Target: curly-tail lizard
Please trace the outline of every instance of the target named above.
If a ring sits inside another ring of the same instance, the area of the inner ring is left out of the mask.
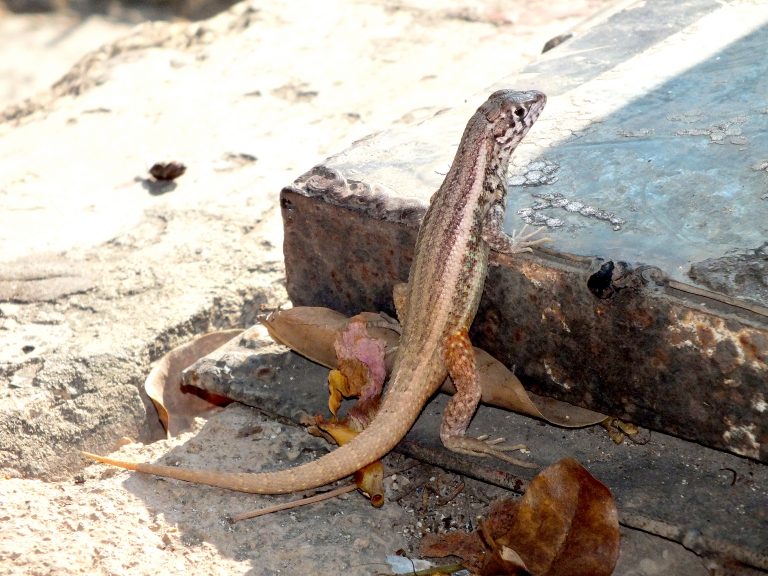
[[[442,184],[433,197],[420,228],[402,309],[398,308],[402,331],[394,366],[381,408],[372,423],[351,442],[316,460],[287,470],[262,473],[229,473],[123,461],[84,453],[88,458],[132,470],[245,492],[270,494],[285,493],[315,488],[349,475],[390,452],[411,428],[426,403],[449,374],[457,390],[444,412],[440,432],[441,441],[451,450],[469,454],[502,456],[504,448],[465,435],[480,398],[474,354],[468,335],[468,329],[478,308],[487,271],[490,250],[511,254],[527,251],[546,238],[530,239],[536,233],[509,237],[502,230],[506,193],[505,175],[511,154],[538,117],[546,102],[545,94],[535,91],[501,90],[493,93],[469,120],[452,164]]]

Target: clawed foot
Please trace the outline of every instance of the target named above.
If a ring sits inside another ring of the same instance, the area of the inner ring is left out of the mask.
[[[528,232],[525,231],[529,228],[527,223],[518,231],[512,231],[511,238],[512,241],[510,249],[510,253],[532,252],[532,246],[536,246],[553,240],[551,238],[546,236],[534,239],[533,237],[542,233],[546,230],[546,227],[540,227]]]
[[[462,436],[451,436],[443,439],[444,445],[449,449],[455,452],[483,457],[487,456],[491,456],[518,466],[528,468],[534,468],[538,465],[514,458],[506,454],[506,452],[526,449],[525,444],[508,445],[503,438],[497,438],[489,441],[489,436],[484,435],[477,438],[473,438]]]

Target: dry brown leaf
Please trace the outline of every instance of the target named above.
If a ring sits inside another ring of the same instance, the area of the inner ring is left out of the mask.
[[[332,369],[329,373],[327,378],[329,391],[328,409],[335,418],[344,399],[352,396],[354,391],[353,386],[348,379],[340,370]]]
[[[605,420],[605,415],[556,400],[537,396],[527,392],[514,374],[485,351],[475,347],[478,375],[482,390],[482,402],[546,420],[551,423],[565,427],[580,427],[593,425]],[[333,347],[337,336],[351,320],[339,313],[326,308],[299,307],[275,313],[263,321],[273,338],[310,359],[330,368],[334,368],[339,364]],[[398,337],[394,331],[374,326],[382,322],[381,316],[373,313],[364,313],[354,317],[369,322],[368,331],[371,337],[386,341],[387,369],[391,368],[392,351],[397,347]],[[449,379],[442,388],[451,394],[454,390]]]
[[[353,476],[356,484],[359,490],[368,497],[372,505],[377,508],[383,506],[385,501],[383,481],[384,477],[384,469],[382,461],[378,460],[355,472]]]
[[[504,533],[505,529],[512,525],[516,501],[510,499],[495,503],[487,520],[482,523],[480,528],[471,533],[457,532],[442,534],[427,534],[423,536],[420,545],[421,556],[432,557],[455,556],[462,559],[462,564],[474,574],[491,575],[523,575],[528,574],[516,551],[496,544],[495,537]]]
[[[396,347],[399,337],[397,333],[389,329],[380,327],[383,319],[379,314],[364,312],[352,318],[347,317],[340,313],[327,308],[317,307],[298,307],[286,310],[280,310],[271,314],[265,319],[260,319],[272,338],[311,360],[326,367],[335,368],[338,362],[334,348],[334,342],[337,336],[352,319],[360,319],[367,322],[370,337],[385,341],[387,349]]]
[[[485,557],[487,550],[478,532],[471,533],[455,532],[439,534],[429,533],[424,535],[420,541],[419,551],[422,556],[433,558],[441,558],[451,556],[455,556],[462,559],[468,568],[472,568],[475,572],[479,570]]]
[[[537,576],[609,576],[613,572],[619,553],[619,536],[618,514],[610,490],[573,459],[565,459],[539,473],[531,482],[525,494],[517,506],[511,525],[501,535],[494,537],[498,547],[507,547],[518,553],[531,573]],[[496,526],[493,531],[496,536],[501,526]]]
[[[523,414],[543,419],[562,427],[580,427],[593,425],[605,420],[605,415],[553,399],[538,396],[527,392],[517,377],[505,366],[482,349],[474,348],[479,381],[482,389],[482,399],[484,403],[508,409]],[[452,393],[452,383],[443,385],[444,390],[449,386]]]
[[[619,553],[619,530],[617,510],[609,489],[589,474],[579,463],[572,459],[565,459],[544,470],[532,480],[525,494],[520,501],[509,499],[497,502],[493,505],[488,517],[477,531],[471,534],[428,535],[422,539],[421,554],[430,557],[459,556],[468,568],[483,576],[529,574],[536,576],[609,576],[613,572]]]
[[[330,393],[329,410],[335,416],[343,397],[360,396],[360,400],[349,411],[349,421],[327,423],[318,417],[315,427],[321,434],[332,437],[340,446],[346,443],[368,424],[377,409],[387,368],[385,364],[385,348],[395,346],[399,336],[391,330],[379,326],[384,320],[379,314],[366,313],[350,318],[327,308],[311,307],[299,307],[273,313],[261,321],[273,339],[312,360],[332,369],[328,381]],[[354,476],[357,487],[370,498],[372,504],[377,507],[383,505],[383,466],[379,460],[358,471]]]
[[[344,421],[325,424],[321,418],[317,418],[317,427],[331,435],[339,446],[348,443],[372,421],[378,409],[384,381],[386,377],[385,356],[385,342],[370,335],[368,331],[368,321],[363,317],[357,316],[352,318],[336,336],[334,343],[334,349],[338,360],[338,370],[331,370],[328,378],[330,395],[329,407],[335,418],[342,396],[359,398]],[[384,504],[383,469],[382,461],[378,460],[355,472],[354,479],[361,492],[368,496],[373,506],[380,507]]]
[[[333,345],[337,333],[341,331],[348,321],[347,317],[342,314],[327,308],[317,307],[298,307],[285,310],[278,310],[260,321],[267,329],[272,338],[311,360],[326,367],[333,368],[337,365],[337,360]]]
[[[159,416],[169,438],[177,435],[190,428],[195,417],[208,411],[215,407],[229,403],[229,399],[203,390],[182,385],[181,374],[184,369],[200,358],[208,354],[239,334],[242,330],[232,330],[220,331],[202,335],[170,351],[157,362],[145,380],[144,388],[156,407]]]

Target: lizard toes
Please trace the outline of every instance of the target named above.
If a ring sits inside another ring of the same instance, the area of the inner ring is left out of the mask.
[[[511,445],[498,445],[504,442],[504,438],[497,438],[492,440],[488,440],[489,436],[485,435],[475,438],[460,436],[452,436],[443,439],[445,446],[452,451],[460,453],[483,457],[487,456],[491,456],[518,466],[529,468],[533,467],[537,467],[537,465],[511,457],[506,452],[517,450],[523,450],[527,447],[523,444]]]
[[[494,450],[503,452],[521,450],[526,450],[527,448],[526,444],[504,445],[500,445],[507,441],[502,436],[494,439],[490,439],[489,435],[481,435],[476,438],[477,441],[482,441],[487,447],[493,447]]]

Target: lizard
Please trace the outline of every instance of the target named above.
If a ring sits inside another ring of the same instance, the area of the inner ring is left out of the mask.
[[[396,307],[401,324],[401,334],[392,371],[380,409],[367,428],[350,442],[311,462],[280,471],[253,473],[222,472],[125,461],[82,452],[86,458],[131,470],[249,493],[278,494],[312,489],[340,479],[381,458],[394,448],[415,422],[425,404],[449,375],[457,391],[447,405],[440,426],[440,439],[449,450],[472,455],[506,457],[504,451],[514,448],[470,437],[466,433],[480,399],[481,392],[468,330],[478,308],[489,264],[490,250],[510,254],[532,251],[530,247],[550,239],[533,237],[540,231],[509,236],[502,229],[506,197],[506,173],[511,155],[539,116],[546,102],[545,94],[537,91],[498,90],[490,95],[468,122],[451,165],[441,185],[433,195],[417,235],[417,242],[407,284],[400,285],[400,303]]]

